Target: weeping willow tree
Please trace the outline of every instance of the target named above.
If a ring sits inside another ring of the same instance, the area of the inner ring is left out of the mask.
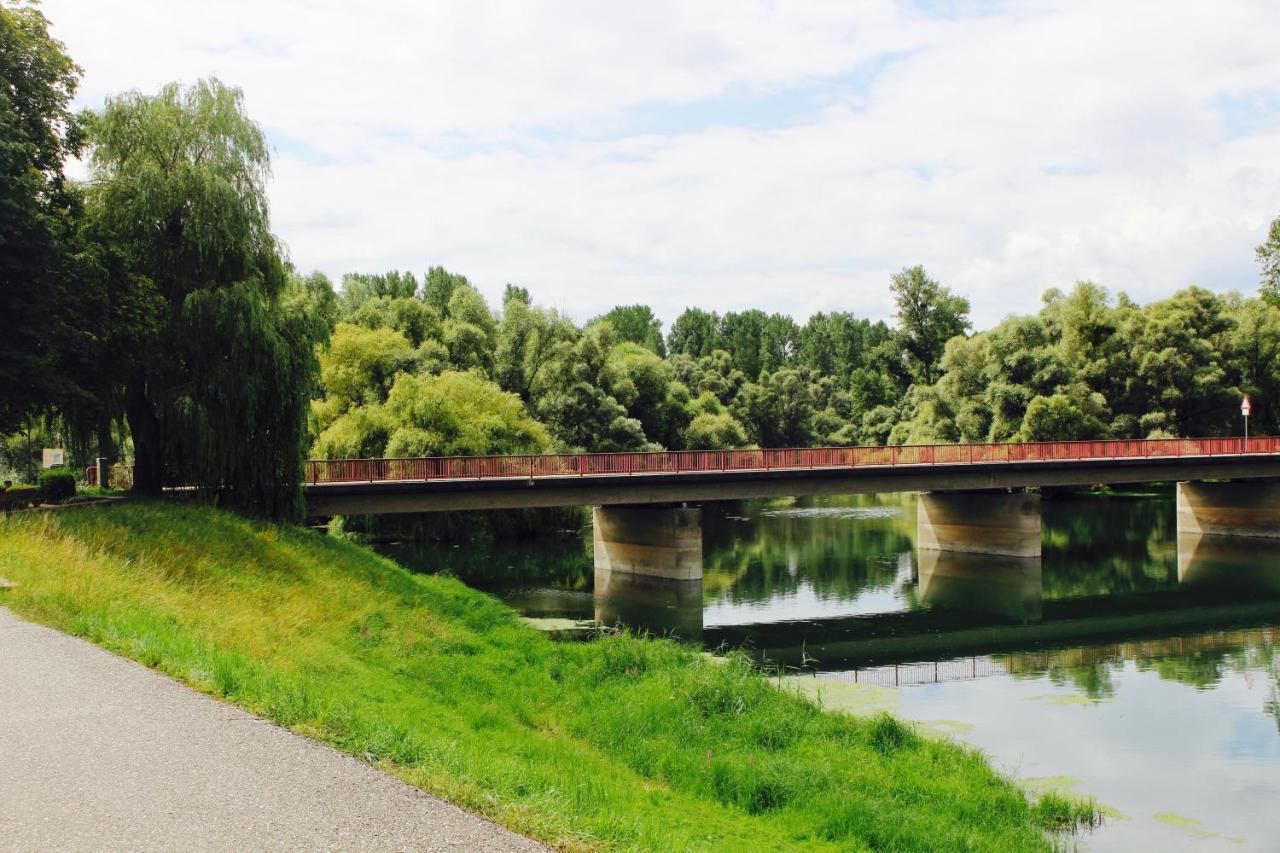
[[[172,83],[153,96],[132,92],[110,99],[92,122],[90,216],[121,260],[134,308],[136,334],[126,352],[125,408],[135,451],[135,489],[155,494],[168,485],[194,485],[204,496],[240,509],[277,518],[297,516],[302,511],[301,471],[306,445],[305,417],[316,374],[313,324],[282,297],[288,281],[278,242],[270,230],[265,187],[271,167],[262,129],[246,116],[242,93],[211,78],[187,87]]]

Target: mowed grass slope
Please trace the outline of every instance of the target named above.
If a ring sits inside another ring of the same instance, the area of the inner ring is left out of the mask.
[[[859,720],[826,712],[771,685],[740,656],[717,664],[675,643],[619,635],[584,644],[556,644],[520,623],[508,607],[449,578],[417,576],[361,547],[298,528],[263,524],[191,504],[133,503],[0,518],[0,572],[18,585],[0,596],[0,605],[80,636],[373,763],[437,795],[561,848],[932,850],[1029,850],[1049,847],[1039,823],[1057,819],[1064,804],[1049,800],[1035,806],[972,751],[922,738],[892,719]]]

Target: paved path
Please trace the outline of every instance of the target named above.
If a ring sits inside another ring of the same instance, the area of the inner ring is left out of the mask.
[[[425,794],[355,759],[206,696],[89,643],[22,620],[0,606],[0,850],[459,850],[533,851],[545,848]]]

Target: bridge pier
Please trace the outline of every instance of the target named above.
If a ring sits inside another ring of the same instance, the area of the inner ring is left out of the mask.
[[[978,492],[921,492],[917,499],[917,546],[920,551],[948,551],[1021,558],[1039,558],[1041,554],[1041,510],[1039,494]]]
[[[702,580],[702,539],[700,509],[684,507],[644,506],[594,506],[593,513],[594,560],[597,573],[602,571],[612,575],[634,575],[673,581]]]
[[[1280,539],[1280,483],[1256,482],[1225,482],[1221,483],[1179,482],[1177,486],[1177,532],[1180,537],[1188,535],[1204,535]]]

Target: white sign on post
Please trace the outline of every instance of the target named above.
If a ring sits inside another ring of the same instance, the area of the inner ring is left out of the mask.
[[[1251,403],[1248,395],[1244,395],[1241,405],[1241,410],[1244,420],[1244,450],[1247,454],[1249,446],[1248,421],[1251,410]]]

